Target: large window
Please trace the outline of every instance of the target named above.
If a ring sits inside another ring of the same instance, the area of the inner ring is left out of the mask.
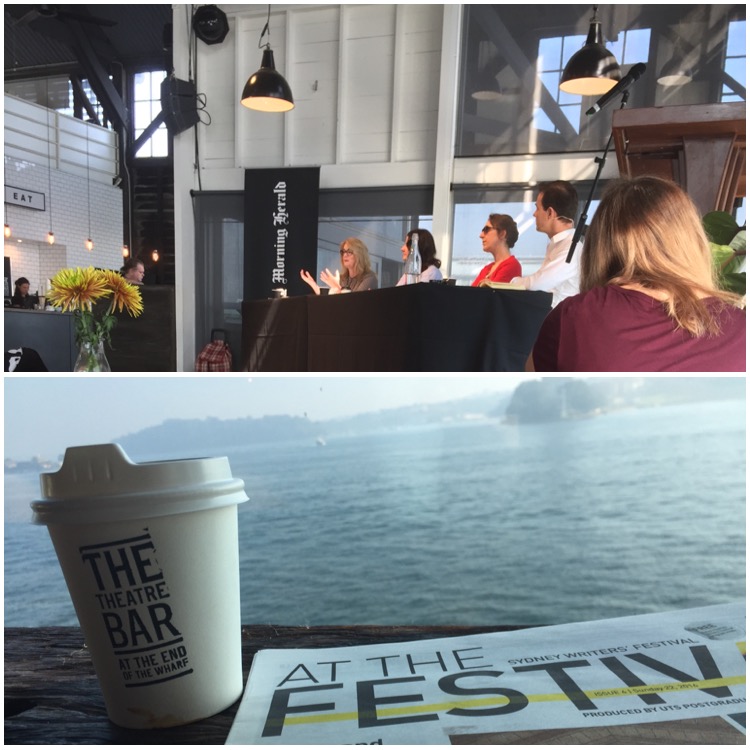
[[[559,90],[559,80],[567,60],[584,44],[592,14],[591,5],[549,5],[469,4],[465,6],[463,33],[461,87],[456,149],[457,156],[500,156],[601,150],[605,146],[611,127],[611,110],[617,106],[616,101],[594,116],[585,115],[595,98],[569,95]],[[682,5],[603,5],[597,10],[606,46],[616,57],[624,73],[637,62],[645,62],[648,70],[629,91],[629,108],[745,100],[745,5]],[[677,66],[689,75],[665,80],[665,69]]]
[[[227,331],[227,339],[237,359],[241,349],[241,303],[243,298],[244,260],[244,196],[240,193],[203,193],[195,196],[196,290],[195,308],[196,320],[196,352],[209,342],[212,329],[218,328]]]
[[[418,227],[431,230],[433,222],[429,213],[432,201],[432,190],[408,188],[383,191],[373,190],[323,191],[320,196],[317,267],[309,270],[317,278],[323,268],[339,269],[339,244],[348,237],[358,237],[366,243],[381,287],[395,286],[403,271],[401,248],[408,230]],[[238,192],[205,193],[195,195],[196,277],[196,351],[200,350],[209,340],[213,328],[224,329],[235,356],[239,358],[241,347],[241,305],[244,293],[244,195]]]
[[[5,93],[30,102],[35,103],[71,117],[75,117],[77,110],[84,119],[89,119],[89,115],[82,103],[76,95],[70,77],[66,75],[60,75],[43,78],[5,81],[4,88]],[[107,127],[112,127],[105,119],[103,108],[92,88],[88,79],[81,79],[81,89],[92,110],[95,114],[99,123]]]
[[[507,373],[488,379],[469,376],[401,377],[217,377],[99,378],[5,378],[6,428],[4,498],[5,625],[31,627],[78,624],[47,530],[31,523],[30,501],[39,498],[39,473],[53,471],[66,446],[117,441],[134,462],[228,455],[233,475],[244,481],[249,500],[238,508],[242,622],[301,626],[375,624],[545,625],[730,602],[745,597],[745,395],[744,378],[649,377],[540,379]],[[139,408],[119,409],[115,420],[103,420],[99,409],[80,409],[81,403],[116,404],[134,392]]]
[[[730,22],[728,30],[726,54],[724,64],[724,78],[722,83],[721,102],[746,101],[746,20]]]
[[[348,237],[358,237],[367,245],[374,271],[378,275],[380,287],[395,286],[403,272],[401,249],[408,231],[417,227],[432,230],[431,208],[432,190],[406,188],[391,190],[330,191],[321,193],[318,247],[318,273],[324,268],[339,269],[339,244]]]
[[[541,38],[539,44],[539,50],[536,69],[541,85],[545,87],[570,125],[576,132],[580,131],[582,120],[582,96],[565,93],[558,87],[565,65],[572,55],[579,50],[586,40],[586,36],[577,36]],[[608,48],[615,56],[622,66],[629,66],[648,59],[650,36],[650,29],[633,29],[622,33],[615,43],[609,44]],[[551,119],[543,107],[538,105],[534,112],[534,128],[560,134],[560,130]]]
[[[523,275],[528,275],[537,271],[544,257],[549,237],[537,231],[534,215],[537,190],[520,186],[501,188],[457,188],[455,195],[453,253],[451,275],[459,285],[470,285],[480,271],[492,258],[483,252],[479,234],[490,213],[506,214],[514,218],[519,230],[519,239],[511,251],[521,263]],[[588,183],[580,183],[576,186],[579,194],[579,216],[591,189]],[[598,205],[599,200],[593,200],[587,214],[590,221]]]
[[[134,97],[133,101],[134,133],[135,139],[139,137],[161,111],[160,87],[165,75],[163,70],[137,73],[134,77]],[[156,131],[137,152],[135,156],[140,158],[169,156],[169,140],[166,126],[163,122]]]

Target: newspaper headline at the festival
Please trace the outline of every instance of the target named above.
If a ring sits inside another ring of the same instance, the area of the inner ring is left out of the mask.
[[[650,744],[682,744],[686,737],[710,737],[716,743],[745,744],[745,603],[735,603],[664,613],[467,636],[335,648],[264,650],[255,655],[246,689],[226,744],[498,744],[543,742],[543,734],[572,745],[594,740],[607,744],[648,739]]]

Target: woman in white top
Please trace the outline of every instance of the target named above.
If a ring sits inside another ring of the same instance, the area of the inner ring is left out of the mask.
[[[406,261],[411,250],[411,237],[415,232],[418,236],[418,247],[422,262],[422,271],[420,277],[420,282],[442,281],[442,274],[439,268],[441,264],[440,260],[436,258],[436,250],[433,236],[429,231],[422,229],[414,229],[409,232],[401,249],[404,262]],[[406,281],[405,273],[398,281],[397,286],[405,285]]]

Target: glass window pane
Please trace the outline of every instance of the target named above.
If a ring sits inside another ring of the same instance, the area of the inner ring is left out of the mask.
[[[162,126],[154,133],[151,139],[152,149],[152,157],[165,157],[169,155],[169,150],[168,133],[166,127]]]
[[[141,132],[152,122],[150,102],[134,102],[133,115],[135,129]]]
[[[746,58],[742,57],[743,58],[734,58],[726,60],[725,69],[726,73],[737,81],[742,87],[746,86]]]
[[[571,5],[468,4],[464,6],[464,34],[461,77],[462,87],[457,125],[457,155],[461,157],[508,156],[540,153],[567,153],[590,150],[592,143],[606,143],[611,129],[611,116],[583,117],[573,106],[590,106],[591,98],[560,92],[558,81],[566,63],[584,44],[591,16],[591,7]],[[651,72],[661,70],[680,44],[690,51],[694,80],[673,94],[681,98],[668,103],[704,104],[744,99],[744,92],[722,91],[724,71],[745,86],[745,5],[642,5],[599,6],[604,43],[626,70],[636,63],[644,61]],[[494,49],[494,64],[504,89],[519,93],[513,118],[499,116],[497,107],[490,108],[470,97],[471,88],[480,78],[486,57],[475,54],[477,49]],[[664,105],[664,88],[645,82],[629,89],[629,108],[644,108]],[[563,107],[562,111],[549,107],[546,92]],[[545,111],[541,113],[541,94],[545,94]]]
[[[539,78],[543,86],[545,86],[553,98],[557,99],[558,95],[566,95],[559,89],[560,77],[560,72],[556,70],[555,71],[542,73]],[[580,97],[578,99],[580,102]]]
[[[648,61],[651,33],[650,29],[634,29],[625,33],[625,51],[623,59],[619,60],[621,65],[628,65]]]
[[[137,73],[134,77],[134,99],[137,101],[146,101],[150,98],[149,75],[148,73]]]
[[[565,106],[560,109],[577,133],[580,127],[580,116],[581,110],[580,106]]]
[[[732,21],[729,25],[727,49],[729,55],[745,55],[746,51],[746,22],[744,21]]]
[[[519,231],[519,238],[511,252],[521,263],[523,275],[527,275],[537,271],[544,257],[549,237],[537,230],[534,217],[537,189],[520,187],[501,189],[464,188],[457,190],[455,198],[453,251],[451,277],[456,278],[458,285],[470,285],[480,271],[492,258],[483,252],[479,234],[490,213],[508,214],[515,220]],[[577,222],[583,210],[591,189],[590,183],[576,184],[579,200]],[[598,196],[604,186],[600,183],[587,213],[589,224],[599,204]]]
[[[546,38],[540,39],[537,65],[537,69],[541,71],[550,70],[558,70],[561,58],[562,40],[558,37],[554,38]]]
[[[538,107],[534,112],[534,126],[537,130],[541,130],[553,133],[556,132],[556,128],[544,110]]]
[[[134,88],[136,98],[133,117],[137,136],[150,125],[161,110],[161,84],[165,76],[164,72],[158,70],[138,73],[134,77]],[[169,155],[169,136],[166,128],[163,124],[150,138],[146,149],[145,145],[135,155],[140,158],[163,157]]]
[[[161,83],[165,78],[164,74],[159,71],[155,71],[150,74],[151,78],[151,98],[156,101],[160,101],[161,93]]]

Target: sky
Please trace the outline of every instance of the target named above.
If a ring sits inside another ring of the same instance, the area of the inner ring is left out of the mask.
[[[307,417],[315,422],[417,403],[438,403],[477,394],[500,394],[512,391],[525,376],[488,374],[463,375],[333,376],[208,376],[188,374],[145,377],[91,376],[56,376],[49,373],[40,376],[4,377],[4,457],[23,461],[35,456],[50,459],[62,454],[68,446],[108,442],[169,419],[215,418],[230,419],[284,414]]]

